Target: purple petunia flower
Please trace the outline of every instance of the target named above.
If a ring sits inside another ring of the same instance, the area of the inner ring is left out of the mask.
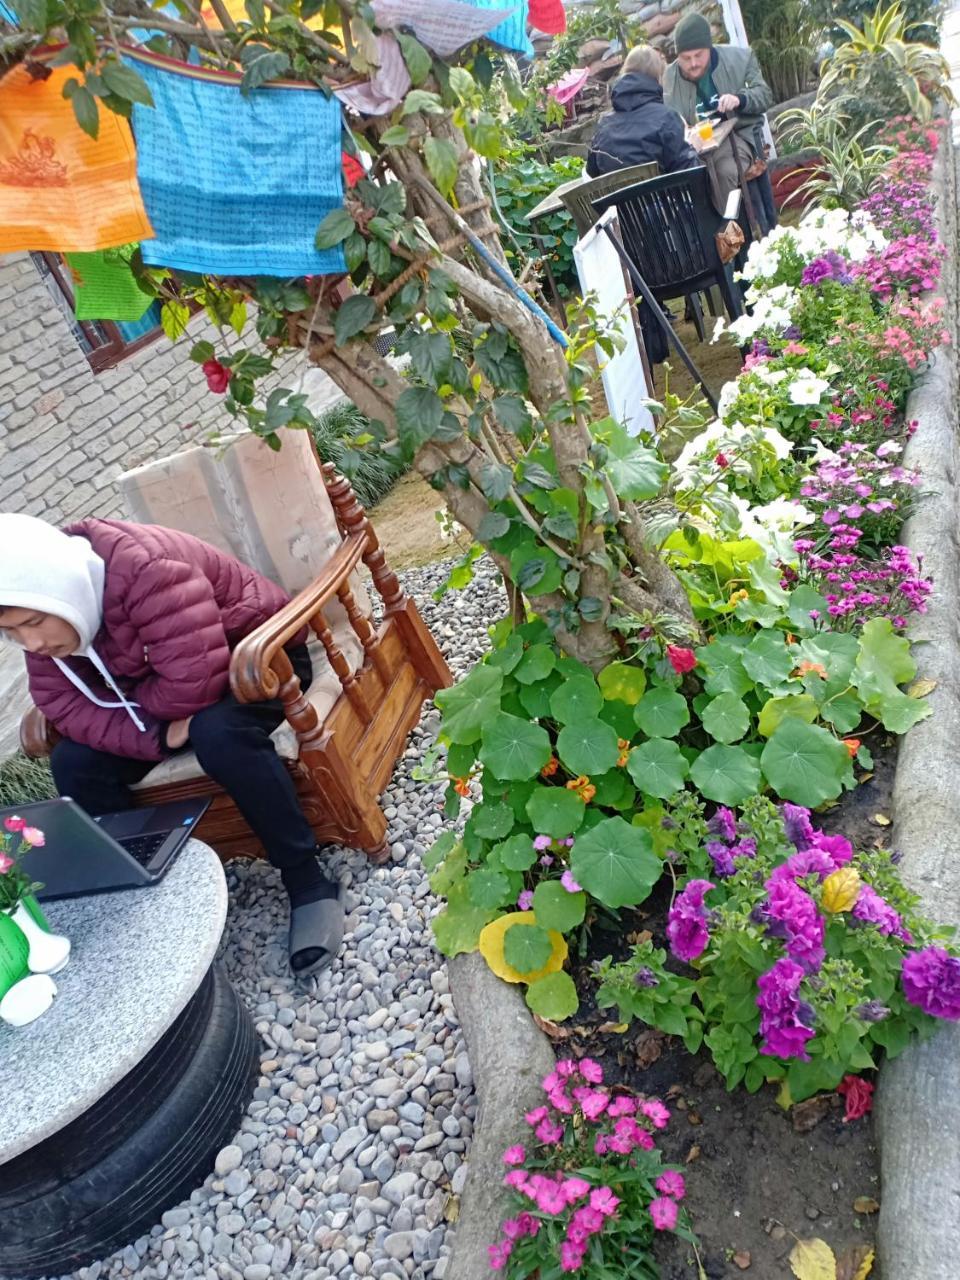
[[[907,943],[912,942],[912,935],[904,927],[901,917],[889,903],[868,884],[862,884],[857,901],[851,912],[853,918],[861,922],[874,925],[883,936],[894,936]]]
[[[768,901],[762,909],[762,917],[771,936],[783,939],[788,956],[807,973],[817,972],[824,959],[824,921],[811,896],[792,880],[771,878],[765,885],[768,892]]]
[[[951,1020],[960,1020],[960,960],[941,947],[931,946],[905,956],[902,963],[901,978],[904,994],[907,1000],[931,1016]]]
[[[804,850],[814,843],[815,833],[810,820],[810,809],[788,803],[784,803],[781,810],[787,837],[795,846],[799,850]]]
[[[807,1041],[813,1037],[813,1011],[805,1001],[800,1000],[797,993],[805,975],[802,967],[785,957],[777,961],[772,968],[758,978],[758,995],[755,1001],[760,1010],[761,1053],[776,1057],[809,1060],[804,1047]]]
[[[698,957],[705,949],[709,941],[708,922],[709,917],[703,901],[706,894],[716,886],[707,880],[695,879],[690,881],[676,899],[670,909],[666,931],[672,952],[680,959],[688,962]]]

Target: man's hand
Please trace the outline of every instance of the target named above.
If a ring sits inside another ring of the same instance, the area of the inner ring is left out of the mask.
[[[738,96],[733,94],[725,94],[719,97],[718,104],[718,109],[721,114],[732,114],[740,111],[740,100]]]
[[[171,722],[168,726],[166,734],[167,746],[172,750],[177,750],[185,746],[189,738],[189,730],[192,717]]]

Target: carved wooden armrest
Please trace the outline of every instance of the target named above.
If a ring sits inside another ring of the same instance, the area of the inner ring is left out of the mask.
[[[239,642],[232,655],[230,669],[231,690],[240,702],[254,702],[277,698],[285,675],[279,668],[290,669],[286,654],[278,658],[286,644],[306,626],[315,626],[324,605],[340,595],[349,593],[348,579],[359,563],[367,547],[367,534],[363,532],[346,537],[315,581],[299,593],[273,616]],[[328,628],[322,623],[321,633],[328,650],[327,639],[322,634]]]
[[[34,706],[25,713],[20,722],[20,742],[23,752],[30,758],[38,759],[50,756],[61,736],[52,724],[38,708]]]

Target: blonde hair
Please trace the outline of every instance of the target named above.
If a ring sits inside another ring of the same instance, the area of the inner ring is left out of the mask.
[[[666,64],[665,59],[659,51],[648,45],[639,45],[630,50],[623,64],[621,74],[639,73],[648,75],[661,83]]]

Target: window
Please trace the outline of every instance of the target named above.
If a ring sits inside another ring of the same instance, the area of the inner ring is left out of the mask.
[[[155,341],[163,332],[160,326],[160,303],[153,302],[139,321],[131,322],[97,321],[79,321],[74,314],[74,298],[69,269],[57,254],[33,252],[31,256],[55,301],[67,320],[79,344],[85,353],[95,373],[110,368],[126,357]]]

